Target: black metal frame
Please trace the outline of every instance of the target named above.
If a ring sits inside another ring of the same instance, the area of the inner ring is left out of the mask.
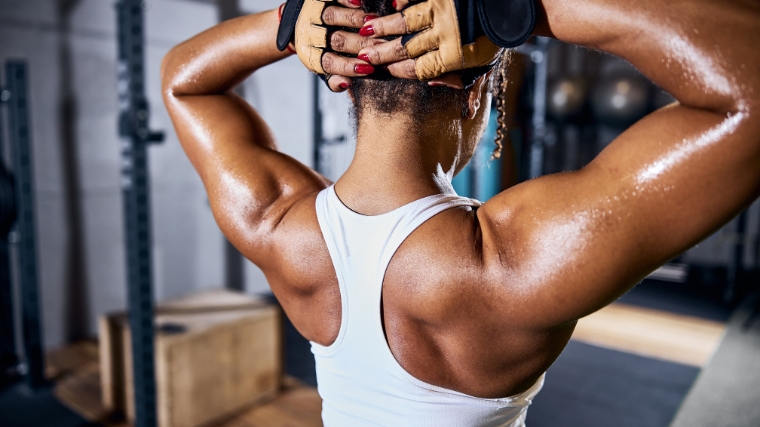
[[[35,228],[31,139],[31,124],[29,118],[28,81],[27,64],[23,61],[7,61],[6,66],[6,84],[8,112],[8,130],[13,160],[13,174],[17,240],[18,274],[22,321],[21,325],[24,359],[20,369],[30,389],[36,389],[45,384],[43,352],[39,302],[35,234]],[[2,275],[9,274],[9,267]],[[7,246],[3,255],[7,258]]]
[[[9,246],[9,240],[11,228],[15,219],[15,206],[11,176],[7,171],[4,156],[2,151],[4,134],[2,123],[2,117],[0,117],[0,385],[9,381],[16,374],[19,361],[17,354],[14,312],[13,289],[11,274],[11,264]],[[0,92],[0,102],[4,103],[10,100],[11,92],[3,88]]]
[[[14,320],[13,294],[10,268],[10,264],[8,242],[8,233],[7,232],[0,236],[0,345],[0,385],[5,382],[4,377],[10,377],[18,364],[18,359],[16,349],[16,338]]]
[[[118,18],[118,70],[120,110],[119,127],[123,161],[122,178],[127,260],[129,321],[130,325],[133,369],[135,427],[152,427],[157,425],[155,369],[154,362],[154,343],[151,242],[149,178],[147,144],[163,140],[163,134],[150,132],[148,128],[149,108],[145,96],[143,2],[139,0],[119,0],[116,4]]]
[[[320,106],[320,97],[319,93],[320,85],[324,84],[319,75],[315,75],[312,77],[313,85],[313,131],[313,160],[314,170],[320,173],[324,173],[324,166],[322,160],[322,148],[324,145],[324,141],[322,125],[323,118]]]

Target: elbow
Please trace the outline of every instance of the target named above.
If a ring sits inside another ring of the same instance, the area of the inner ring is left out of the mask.
[[[163,57],[160,68],[160,74],[162,93],[164,97],[173,96],[178,85],[177,79],[178,71],[178,62],[176,58],[176,48],[173,48]]]

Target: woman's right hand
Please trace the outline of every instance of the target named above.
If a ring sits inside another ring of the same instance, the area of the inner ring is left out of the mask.
[[[358,0],[337,0],[329,2],[318,0],[304,0],[300,13],[289,10],[289,4],[285,4],[281,14],[280,30],[278,36],[278,48],[286,41],[292,43],[296,53],[307,68],[323,77],[331,90],[335,92],[345,91],[351,85],[351,77],[362,77],[373,74],[376,67],[355,57],[364,48],[386,43],[383,39],[364,37],[356,33],[335,28],[360,28],[378,15],[368,14],[359,9],[362,3]]]

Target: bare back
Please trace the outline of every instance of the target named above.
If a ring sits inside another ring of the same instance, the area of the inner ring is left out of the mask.
[[[475,212],[465,209],[453,209],[436,215],[413,232],[397,251],[388,267],[383,285],[382,312],[387,341],[392,353],[402,367],[415,377],[428,383],[474,396],[494,398],[514,395],[530,387],[558,356],[570,338],[575,322],[550,330],[533,330],[518,317],[511,319],[508,314],[519,302],[519,295],[509,296],[509,284],[505,277],[491,277],[483,266],[480,233]],[[299,245],[279,244],[274,256],[279,260],[277,271],[267,272],[267,279],[294,326],[307,338],[327,347],[337,338],[341,319],[341,298],[335,270],[317,221],[314,206],[315,195],[309,195],[284,218],[275,241],[292,243],[290,236],[299,235]]]

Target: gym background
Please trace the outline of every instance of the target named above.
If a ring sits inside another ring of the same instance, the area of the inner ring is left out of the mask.
[[[1,316],[0,426],[160,425],[166,426],[321,426],[311,355],[307,344],[278,313],[263,274],[228,244],[214,222],[202,183],[182,151],[161,100],[159,70],[162,57],[174,45],[223,20],[280,6],[277,0],[0,0],[0,127],[2,163],[7,172],[0,181],[0,258]],[[548,373],[546,386],[529,411],[528,426],[760,426],[760,325],[756,292],[760,265],[760,205],[756,202],[741,216],[652,275],[614,305],[581,321],[570,345]],[[453,182],[459,193],[484,200],[507,187],[542,174],[581,168],[629,124],[672,100],[621,59],[543,39],[534,39],[514,53],[507,99],[511,143],[500,160],[490,161],[494,126],[488,129],[473,161]],[[282,151],[337,180],[354,153],[346,96],[331,93],[292,56],[253,75],[238,89],[272,127]],[[149,216],[131,220],[125,208],[125,181],[134,180],[133,159],[124,154],[125,142],[147,150]],[[127,256],[130,245],[140,243],[139,225],[149,227],[149,275],[141,281],[129,275],[138,261]],[[127,81],[135,63],[144,69],[144,82],[136,93]],[[157,329],[139,327],[139,320],[153,317]],[[125,42],[140,52],[124,55]],[[140,37],[122,35],[136,28]],[[125,114],[140,123],[123,123]],[[141,93],[149,109],[134,98]],[[152,299],[156,308],[143,309]]]

